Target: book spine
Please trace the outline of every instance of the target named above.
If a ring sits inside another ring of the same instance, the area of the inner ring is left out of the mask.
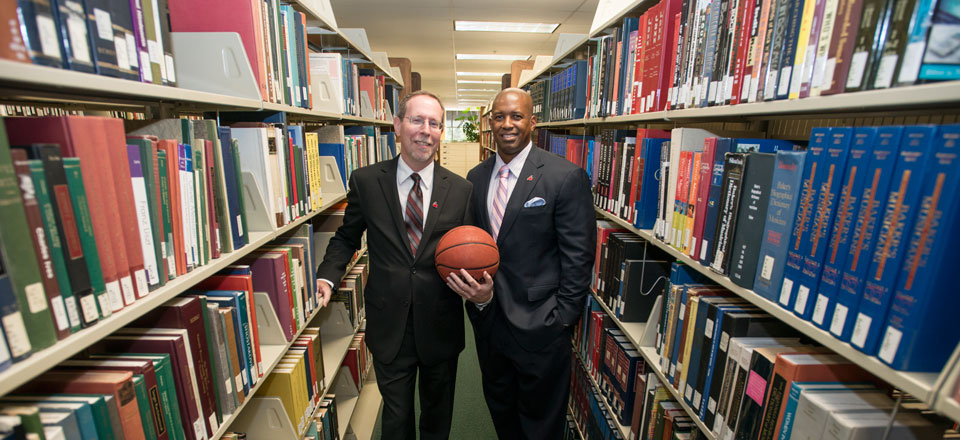
[[[77,225],[91,286],[99,311],[99,317],[104,318],[111,316],[112,312],[111,301],[108,293],[97,245],[92,217],[84,185],[80,160],[76,158],[64,158],[64,170],[66,175],[74,210],[74,214],[77,219]],[[92,313],[94,307],[87,306],[80,309],[85,313],[91,313],[88,319],[92,319]]]
[[[141,156],[140,146],[135,145],[127,145],[128,168],[131,178],[131,184],[138,230],[139,239],[141,246],[145,272],[148,285],[160,285],[159,267],[155,251],[154,235],[151,223],[150,209]]]
[[[872,55],[877,49],[877,45],[882,39],[886,13],[890,0],[864,0],[862,11],[856,37],[850,57],[849,68],[843,90],[845,92],[859,91],[865,89],[873,59]]]
[[[741,197],[743,174],[747,155],[742,153],[732,153],[725,156],[723,187],[720,203],[720,214],[718,218],[717,230],[714,239],[715,246],[712,261],[710,267],[713,271],[723,274],[728,273],[734,230]]]
[[[775,168],[776,155],[767,153],[750,153],[746,159],[743,184],[743,190],[741,194],[740,207],[733,236],[729,266],[729,276],[734,283],[748,289],[752,288],[756,273],[759,245],[763,239],[764,224],[769,203],[771,190],[771,184]]]
[[[819,96],[822,90],[828,62],[829,51],[835,34],[835,30],[840,23],[838,15],[840,12],[839,7],[842,2],[841,0],[826,0],[816,49],[813,69],[807,83],[801,85],[800,99],[810,96]]]

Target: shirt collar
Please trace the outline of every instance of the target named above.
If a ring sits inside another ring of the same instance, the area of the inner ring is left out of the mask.
[[[509,162],[508,166],[513,176],[519,177],[528,156],[532,147],[532,140]],[[505,164],[500,156],[496,154],[495,168],[494,166],[495,173],[498,173],[502,166]]]
[[[420,176],[421,189],[431,189],[434,176],[434,162],[431,161],[425,168],[417,172]],[[397,175],[397,182],[398,186],[409,178],[414,172],[404,161],[402,157],[398,158]]]

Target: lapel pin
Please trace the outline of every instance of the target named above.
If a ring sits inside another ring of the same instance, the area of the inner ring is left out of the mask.
[[[532,181],[533,180],[533,176],[531,175],[530,174],[526,180],[528,181]]]
[[[438,206],[437,202],[433,202],[432,206],[433,208],[437,208]]]

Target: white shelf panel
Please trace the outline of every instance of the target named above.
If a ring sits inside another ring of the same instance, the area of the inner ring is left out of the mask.
[[[376,381],[375,372],[371,368],[365,380],[356,405],[350,418],[350,427],[358,439],[363,440],[368,440],[373,438],[373,431],[382,406],[382,398]]]
[[[619,432],[622,434],[623,438],[629,438],[630,428],[619,423],[615,415],[616,413],[607,401],[605,396],[601,393],[598,393],[599,399],[608,412],[613,415],[614,421]],[[590,372],[590,367],[588,367],[585,361],[580,356],[580,354],[575,347],[572,350],[574,356],[585,370],[592,385],[597,391],[601,390],[599,385]]]
[[[863,368],[875,376],[929,404],[933,401],[939,374],[935,373],[919,373],[894,370],[875,357],[866,355],[848,344],[839,340],[810,322],[801,319],[789,311],[750,290],[741,287],[735,284],[727,277],[716,273],[656,238],[650,230],[639,230],[623,220],[603,210],[595,209],[605,217],[645,239],[695,270],[705,275],[713,281],[752,303],[778,319]]]
[[[174,87],[143,83],[138,81],[129,80],[38,65],[22,63],[6,60],[0,60],[0,82],[42,88],[49,93],[73,93],[90,96],[99,99],[106,97],[134,99],[145,99],[153,101],[168,101],[196,103],[211,107],[221,106],[242,109],[257,110],[261,108],[261,101]]]
[[[589,37],[584,36],[585,37],[573,44],[566,50],[557,57],[554,57],[553,61],[548,65],[537,71],[526,81],[517,85],[521,88],[537,79],[541,75],[553,68],[554,65],[563,60],[572,53],[589,41]]]
[[[660,357],[656,352],[655,347],[638,347],[641,353],[646,360],[648,369],[653,371],[657,376],[662,386],[666,388],[689,416],[692,418],[706,438],[710,440],[717,440],[712,432],[697,415],[697,414],[684,400],[679,391],[674,388],[660,369]]]
[[[357,405],[360,396],[351,396],[353,397],[346,398],[336,403],[337,407],[338,421],[338,428],[339,438],[344,439],[349,425],[350,417],[346,417],[346,415],[352,415]]]
[[[328,389],[332,384],[346,355],[350,344],[354,337],[355,333],[346,335],[333,337],[326,337],[321,334],[324,366],[324,383]]]
[[[392,126],[393,122],[392,120],[389,121],[371,118],[358,117],[356,116],[341,115],[340,118],[342,121],[346,121],[357,122],[376,125],[387,126]]]
[[[345,198],[345,196],[324,202],[320,209],[298,219],[274,232],[250,232],[250,243],[237,251],[221,254],[220,258],[175,279],[129,306],[92,326],[71,335],[52,346],[34,353],[30,357],[14,364],[0,375],[0,396],[8,393],[52,367],[69,358],[108,335],[183,292],[275,238],[297,227],[318,213],[322,212]]]

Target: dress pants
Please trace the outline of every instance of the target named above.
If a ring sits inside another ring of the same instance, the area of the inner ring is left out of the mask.
[[[421,413],[419,426],[421,439],[448,439],[451,425],[458,358],[457,356],[434,365],[426,365],[419,360],[414,335],[412,311],[407,320],[404,337],[398,354],[391,362],[381,362],[374,356],[373,361],[378,387],[383,398],[382,429],[384,439],[405,439],[416,440],[415,408],[414,403],[415,388],[419,373],[419,392]]]
[[[563,431],[566,426],[566,413],[569,396],[572,352],[571,336],[569,329],[536,351],[528,351],[519,345],[507,327],[507,323],[500,310],[496,308],[488,318],[496,320],[488,328],[487,335],[477,337],[477,350],[482,373],[484,396],[498,435],[499,439],[535,439],[554,440],[563,438]]]

